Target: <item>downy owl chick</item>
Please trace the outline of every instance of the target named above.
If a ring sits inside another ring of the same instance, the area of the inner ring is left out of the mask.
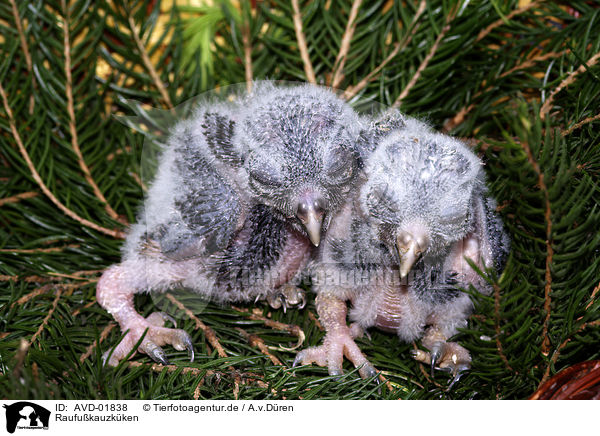
[[[160,160],[157,175],[148,192],[144,212],[131,229],[126,242],[121,263],[108,268],[98,283],[97,300],[119,323],[123,332],[128,331],[121,343],[104,357],[113,366],[130,352],[143,333],[148,330],[138,350],[147,354],[160,363],[168,362],[161,346],[169,344],[180,350],[188,349],[193,356],[192,340],[186,331],[162,327],[167,315],[155,312],[145,319],[135,311],[133,304],[133,294],[146,291],[161,292],[175,288],[187,288],[217,302],[246,301],[267,298],[272,305],[301,303],[303,296],[300,289],[287,285],[299,276],[354,183],[358,161],[355,144],[361,130],[361,121],[348,105],[327,90],[309,85],[283,88],[267,83],[254,83],[254,90],[234,103],[200,106],[193,117],[176,125]]]
[[[367,158],[358,193],[336,216],[324,242],[315,269],[318,312],[327,332],[323,345],[301,351],[295,362],[326,364],[331,374],[340,374],[344,354],[359,368],[363,377],[373,375],[373,369],[353,340],[367,328],[374,327],[396,333],[404,342],[420,339],[428,351],[417,350],[414,357],[435,367],[449,371],[454,375],[454,382],[470,366],[471,358],[467,350],[455,343],[446,341],[465,325],[473,306],[468,294],[458,289],[473,286],[481,292],[490,292],[489,284],[468,264],[467,257],[480,269],[494,268],[499,273],[503,268],[509,249],[509,240],[495,211],[495,201],[489,197],[485,186],[482,162],[462,143],[448,136],[433,132],[426,124],[406,118],[404,124],[379,140]],[[353,324],[346,326],[346,300],[353,304],[349,316]]]

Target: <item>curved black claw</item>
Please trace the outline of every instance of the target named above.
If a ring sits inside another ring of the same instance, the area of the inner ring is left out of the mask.
[[[149,355],[154,361],[163,365],[169,365],[170,363],[163,349],[159,346],[151,342],[145,344],[140,348],[143,348],[145,353]]]
[[[288,307],[295,307],[301,309],[305,307],[306,303],[306,299],[305,292],[301,289],[292,285],[286,285],[277,290],[267,295],[266,299],[269,305],[274,309],[283,308],[284,313],[286,313]]]
[[[301,302],[298,306],[299,309],[303,309],[304,308],[306,304],[306,299],[305,294],[303,291],[300,295]]]
[[[292,367],[295,367],[299,365],[302,360],[303,357],[302,352],[298,352],[292,364]]]
[[[186,334],[182,336],[182,341],[184,345],[186,350],[188,351],[188,355],[190,356],[190,362],[193,362],[194,360],[195,355],[194,351],[193,344],[191,337],[187,332],[183,332]]]
[[[454,376],[452,380],[447,389],[449,392],[456,382],[458,382],[461,377],[470,370],[470,365],[466,364],[458,364],[454,369],[452,372]]]
[[[359,373],[361,377],[365,379],[369,378],[376,377],[374,380],[375,380],[378,385],[380,382],[378,377],[377,377],[378,371],[369,363],[364,363],[359,369]]]
[[[436,367],[436,365],[441,356],[441,348],[442,348],[441,344],[437,343],[432,347],[430,351],[430,355],[431,359],[430,369],[431,377],[434,378],[434,370]]]

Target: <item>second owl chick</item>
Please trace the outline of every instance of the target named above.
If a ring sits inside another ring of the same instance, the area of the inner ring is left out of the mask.
[[[413,355],[416,359],[452,373],[455,381],[470,367],[471,357],[465,348],[448,340],[464,326],[473,306],[469,295],[456,288],[473,286],[481,292],[488,293],[491,288],[468,263],[468,258],[480,269],[494,268],[501,272],[508,252],[509,241],[495,212],[495,203],[487,194],[481,162],[466,146],[450,137],[433,132],[427,125],[407,118],[403,126],[386,135],[375,135],[377,143],[367,157],[359,192],[334,219],[314,268],[317,311],[327,332],[323,345],[300,351],[295,363],[314,363],[328,367],[330,375],[340,374],[344,355],[358,367],[363,377],[374,375],[374,370],[353,340],[367,328],[374,327],[397,334],[405,342],[421,339],[426,351],[419,350]],[[352,305],[349,315],[352,325],[346,325],[346,301]]]

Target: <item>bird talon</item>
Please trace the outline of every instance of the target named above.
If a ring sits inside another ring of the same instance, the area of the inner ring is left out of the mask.
[[[295,367],[299,365],[303,359],[304,355],[303,350],[296,355],[296,356],[292,364],[292,367]]]
[[[266,299],[271,308],[276,309],[282,308],[285,314],[288,308],[295,307],[302,310],[306,304],[305,292],[301,289],[292,285],[287,285],[282,287],[279,291],[273,292],[267,295]]]
[[[181,341],[185,348],[188,352],[188,356],[190,357],[190,362],[194,361],[195,354],[193,344],[191,337],[187,332],[183,331]]]
[[[306,299],[305,294],[303,291],[300,295],[301,302],[299,306],[298,307],[299,309],[303,309],[304,308],[306,304]]]
[[[144,352],[156,362],[166,366],[170,364],[165,352],[161,347],[150,341],[146,341],[140,346],[140,350]]]
[[[375,377],[374,381],[375,380],[378,385],[380,382],[378,378],[377,379],[378,372],[372,365],[367,362],[363,364],[361,368],[359,370],[359,374],[360,372],[362,378],[366,379]]]

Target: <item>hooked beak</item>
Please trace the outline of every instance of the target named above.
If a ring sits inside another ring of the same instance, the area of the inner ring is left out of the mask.
[[[397,250],[400,257],[400,268],[399,270],[401,279],[404,279],[408,274],[413,266],[427,248],[429,243],[429,241],[426,232],[418,232],[410,233],[406,231],[401,231],[398,235],[396,241]]]
[[[299,202],[296,215],[304,226],[311,242],[314,246],[319,247],[321,236],[321,230],[325,209],[323,200],[319,198],[315,200],[306,198],[304,201]]]

